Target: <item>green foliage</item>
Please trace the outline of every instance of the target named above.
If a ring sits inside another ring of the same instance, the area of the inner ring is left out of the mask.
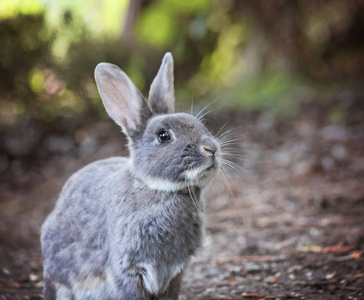
[[[225,104],[230,107],[248,110],[254,110],[269,109],[284,114],[293,112],[298,104],[298,97],[302,98],[312,91],[311,85],[297,76],[280,74],[266,74],[254,79],[250,78],[243,78],[236,85],[223,95],[226,99]]]
[[[348,81],[362,78],[362,67],[364,44],[362,35],[357,35],[364,27],[360,12],[364,10],[364,6],[355,1],[349,4],[336,0],[331,0],[325,3],[310,1],[289,2],[283,0],[278,7],[273,2],[225,0],[169,0],[141,1],[140,11],[134,21],[132,38],[125,39],[122,34],[129,1],[125,0],[55,0],[51,1],[33,0],[0,1],[0,125],[10,126],[24,119],[33,119],[44,122],[55,121],[58,117],[67,118],[105,114],[94,83],[93,72],[97,62],[106,61],[120,65],[146,95],[165,51],[171,51],[175,57],[176,95],[181,98],[176,102],[189,107],[192,100],[211,99],[223,93],[225,101],[224,105],[241,109],[260,109],[291,110],[295,106],[296,100],[309,90],[305,77],[328,83],[344,79]],[[343,114],[342,110],[330,112],[331,120],[340,120]]]
[[[190,13],[201,13],[206,12],[210,4],[208,0],[162,0],[163,4],[168,7],[170,11],[172,11],[177,14],[178,13],[183,13],[181,14]]]
[[[29,72],[29,85],[32,91],[36,93],[41,93],[39,92],[43,91],[45,80],[44,75],[42,71],[38,69],[34,69]]]
[[[76,113],[83,111],[85,107],[85,99],[84,99],[73,92],[73,91],[66,89],[59,93],[56,97],[52,99],[48,102],[43,104],[41,111],[41,119],[48,121],[52,121],[60,116],[64,118],[68,118],[72,116]]]
[[[1,1],[0,6],[0,19],[13,18],[20,14],[25,15],[32,15],[42,13],[44,10],[44,3],[38,0],[14,0],[10,1]]]
[[[46,1],[46,10],[45,12],[47,24],[52,30],[57,30],[59,27],[71,22],[75,24],[72,28],[72,32],[69,32],[71,41],[79,35],[81,29],[87,24],[88,31],[97,37],[104,37],[104,36],[116,38],[120,35],[122,29],[120,20],[123,19],[128,2],[128,0],[110,0],[104,1],[82,0],[75,1],[73,0],[55,0],[55,1]]]
[[[160,49],[169,46],[174,41],[181,32],[181,28],[189,21],[190,16],[205,14],[209,7],[209,2],[206,0],[160,0],[154,2],[143,10],[138,19],[136,30],[136,36],[141,43]],[[201,23],[197,22],[202,19],[192,19],[191,26],[198,30],[191,31],[193,36],[197,31],[197,36],[202,37],[205,32],[203,29],[201,35]]]
[[[42,15],[21,15],[15,18],[0,20],[0,114],[1,124],[7,125],[15,122],[24,115],[36,115],[38,110],[39,103],[37,95],[42,89],[43,82],[42,69],[49,64],[49,50],[50,40],[44,41],[41,34],[44,24],[44,19]]]
[[[154,5],[147,8],[141,15],[136,29],[139,40],[140,41],[147,44],[151,46],[162,48],[168,46],[172,41],[177,32],[178,28],[176,21],[175,16],[169,13],[165,6],[158,5]]]
[[[201,65],[201,73],[209,82],[209,88],[224,86],[229,86],[235,76],[240,73],[242,68],[239,47],[246,38],[246,33],[244,33],[244,26],[241,24],[235,24],[230,26],[220,34],[215,51],[209,55],[205,56]]]
[[[336,105],[336,106],[331,107],[328,113],[329,119],[332,123],[339,123],[343,121],[347,116],[347,111],[344,107]]]

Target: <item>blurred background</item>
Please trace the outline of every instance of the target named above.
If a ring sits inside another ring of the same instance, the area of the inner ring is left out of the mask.
[[[320,102],[339,97],[342,101],[333,105],[328,112],[330,120],[341,121],[354,98],[362,94],[364,75],[364,2],[359,0],[347,2],[338,0],[322,1],[292,1],[282,0],[271,2],[262,1],[206,0],[109,0],[82,0],[78,1],[60,0],[16,0],[0,2],[0,171],[2,175],[6,172],[14,159],[44,154],[45,137],[53,133],[72,133],[82,124],[102,119],[106,116],[93,79],[93,71],[98,62],[104,61],[117,64],[128,74],[145,95],[166,51],[172,52],[175,60],[175,81],[178,110],[188,110],[193,102],[197,110],[210,101],[216,100],[223,110],[263,111],[269,110],[279,114],[295,114],[301,102],[314,101]],[[58,140],[60,147],[69,148],[78,138],[70,135],[70,139]]]
[[[211,201],[208,207],[207,242],[201,265],[193,264],[193,273],[187,280],[184,299],[199,299],[206,287],[213,285],[213,280],[220,280],[220,285],[206,294],[226,295],[217,289],[232,285],[235,291],[242,289],[238,277],[252,279],[252,292],[264,291],[277,296],[279,291],[270,288],[278,279],[284,285],[280,293],[289,293],[292,278],[274,274],[286,274],[284,262],[268,269],[259,265],[247,266],[241,266],[240,271],[229,267],[242,255],[273,255],[322,250],[336,244],[341,254],[364,250],[364,186],[364,0],[278,0],[274,1],[202,0],[0,0],[0,296],[6,292],[12,300],[22,286],[23,299],[40,299],[42,262],[39,246],[39,229],[46,215],[52,210],[62,185],[72,173],[90,161],[114,155],[126,154],[123,135],[106,114],[95,85],[93,74],[95,66],[102,61],[116,64],[124,70],[146,96],[165,52],[170,51],[174,56],[177,111],[197,113],[207,105],[207,126],[215,133],[236,128],[225,135],[233,143],[227,177],[219,178],[209,193]],[[348,290],[337,273],[350,278],[351,293],[357,293],[356,286],[363,294],[364,276],[357,274],[358,264],[340,265],[329,258],[329,275],[318,265],[327,258],[308,256],[308,260],[317,262],[317,273],[305,273],[308,262],[296,278],[330,281],[338,295],[347,295]],[[291,255],[290,265],[302,265],[302,259]],[[214,268],[205,268],[206,263],[219,257]],[[259,274],[263,288],[253,284]],[[315,286],[310,290],[315,296],[321,287]],[[233,300],[231,288],[227,292]]]

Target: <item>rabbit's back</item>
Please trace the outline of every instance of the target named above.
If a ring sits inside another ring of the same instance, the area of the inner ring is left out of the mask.
[[[43,225],[41,238],[42,244],[42,251],[45,259],[44,266],[47,274],[58,282],[67,286],[71,285],[71,281],[78,277],[84,278],[91,274],[103,273],[108,254],[107,241],[106,214],[106,209],[110,196],[110,186],[104,183],[119,173],[123,173],[128,164],[128,159],[123,157],[113,157],[106,159],[97,161],[90,164],[81,169],[70,177],[63,189],[57,202],[55,210],[51,213]]]

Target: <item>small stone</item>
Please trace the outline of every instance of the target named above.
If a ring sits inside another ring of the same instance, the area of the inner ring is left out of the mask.
[[[334,169],[335,166],[335,162],[333,158],[327,156],[322,159],[322,167],[326,170],[330,170]]]
[[[39,278],[36,274],[32,273],[29,275],[29,277],[30,281],[34,282],[39,280]]]
[[[306,276],[310,281],[313,277],[313,272],[309,271],[306,273]]]
[[[340,145],[334,145],[330,150],[332,156],[338,160],[342,160],[346,158],[347,156],[347,151],[344,146]]]
[[[332,272],[334,273],[328,274],[326,275],[326,279],[330,279],[334,277],[336,273],[337,272]]]
[[[3,274],[8,275],[10,275],[10,271],[6,268],[2,268],[1,270]]]
[[[35,283],[35,286],[39,288],[43,288],[44,286],[44,282],[42,281],[38,281],[40,282]]]
[[[346,128],[336,125],[330,125],[323,128],[320,133],[322,138],[325,140],[329,141],[333,141],[335,140],[340,141],[344,141],[348,139],[348,134]]]

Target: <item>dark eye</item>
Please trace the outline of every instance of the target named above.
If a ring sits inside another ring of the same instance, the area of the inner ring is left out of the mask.
[[[171,137],[170,136],[169,132],[167,131],[161,131],[158,135],[158,141],[161,143],[169,141]]]

